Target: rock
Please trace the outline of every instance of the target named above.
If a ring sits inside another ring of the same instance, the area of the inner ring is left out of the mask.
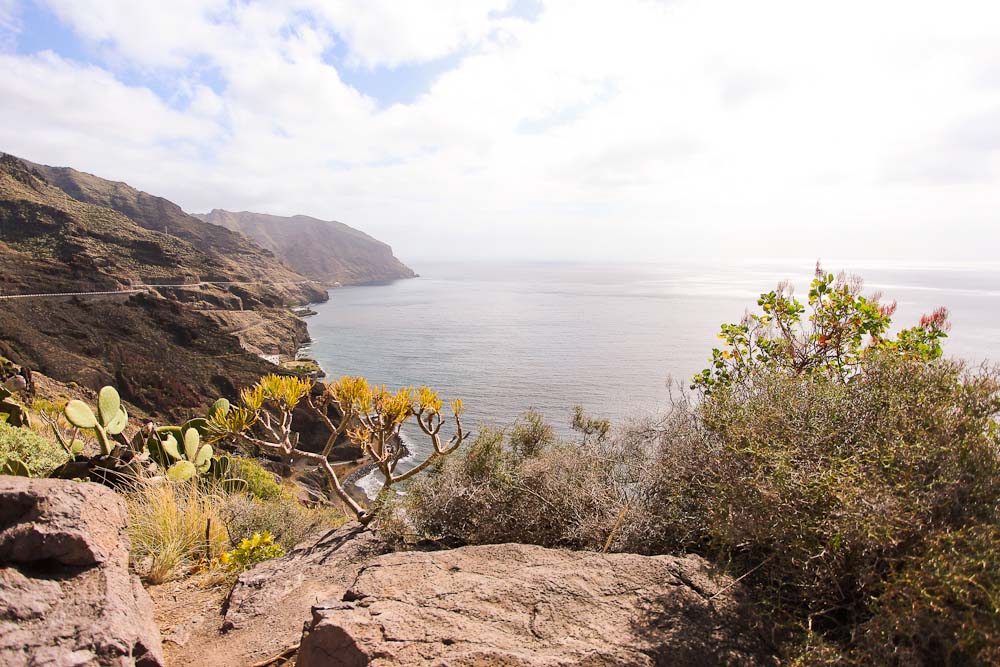
[[[151,601],[136,577],[128,573],[128,546],[124,505],[114,492],[100,485],[61,480],[0,476],[0,664],[10,667],[49,665],[57,667],[137,665],[141,667],[163,666],[159,632],[154,622]]]
[[[367,561],[342,596],[313,607],[311,620],[304,631],[297,663],[300,667],[421,665],[610,666],[691,666],[776,664],[740,602],[741,587],[726,576],[714,575],[701,558],[571,552],[526,545],[508,544],[460,548],[448,551],[391,553]]]
[[[2,384],[7,390],[15,394],[27,391],[28,387],[28,384],[25,378],[19,375],[15,375],[7,380]]]
[[[308,618],[309,610],[314,603],[336,593],[342,593],[353,580],[356,573],[366,559],[385,552],[385,548],[373,533],[352,522],[336,530],[307,540],[283,557],[267,561],[240,575],[231,591],[224,608],[223,632],[247,628],[257,620],[274,616],[274,610],[281,607],[283,616],[292,616],[297,629]]]
[[[358,571],[368,559],[385,552],[386,548],[372,532],[363,530],[358,523],[349,523],[335,530],[313,535],[283,557],[263,562],[239,576],[223,605],[223,616],[208,614],[202,619],[187,623],[193,634],[192,638],[180,637],[181,642],[168,642],[164,647],[171,665],[204,665],[214,667],[246,667],[297,644],[302,635],[303,623],[309,619],[311,607],[331,597],[340,597],[353,582]]]

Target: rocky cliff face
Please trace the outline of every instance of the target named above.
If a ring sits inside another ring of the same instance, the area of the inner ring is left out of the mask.
[[[186,261],[182,256],[180,265],[200,276],[202,280],[233,280],[266,282],[268,290],[294,302],[315,302],[325,298],[317,286],[303,282],[304,276],[291,269],[273,254],[239,232],[205,222],[185,213],[179,206],[165,199],[136,189],[123,182],[114,182],[66,167],[50,167],[24,161],[24,164],[47,182],[75,200],[120,213],[143,229],[175,237],[186,243],[177,249],[186,253],[193,249],[199,252]],[[206,256],[210,261],[204,264]]]
[[[127,400],[150,414],[183,415],[223,394],[229,396],[273,368],[254,353],[293,353],[307,337],[305,323],[290,312],[287,305],[325,298],[325,293],[251,242],[180,213],[172,204],[129,188],[72,171],[43,169],[7,155],[0,157],[0,295],[108,291],[110,295],[3,300],[0,321],[0,354],[58,380],[98,388],[103,384],[115,384]],[[151,289],[135,294],[125,291],[148,284],[189,283],[187,287]],[[169,233],[150,228],[160,224],[149,211],[163,211]],[[237,283],[190,285],[202,281]],[[117,209],[130,211],[135,220]],[[46,175],[63,184],[59,188]]]
[[[317,219],[306,216],[285,217],[248,212],[232,212],[216,209],[209,213],[197,216],[202,220],[245,234],[284,260],[291,268],[308,277],[329,285],[338,282],[344,285],[374,283],[414,277],[414,272],[395,257],[390,246],[342,223]]]

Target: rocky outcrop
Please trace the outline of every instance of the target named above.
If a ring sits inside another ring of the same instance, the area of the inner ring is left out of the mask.
[[[310,605],[329,596],[342,593],[353,580],[354,575],[367,559],[385,552],[386,548],[371,531],[364,530],[358,523],[350,523],[337,530],[308,541],[281,558],[268,561],[240,575],[227,600],[222,631],[250,628],[259,619],[273,616],[276,608],[284,609],[282,614],[292,616],[297,627],[308,618]]]
[[[151,601],[137,579],[128,572],[128,551],[124,507],[114,492],[100,485],[68,481],[0,476],[0,664],[9,667],[48,665],[56,667],[109,666],[160,667],[163,663],[159,633],[154,623]]]
[[[356,523],[349,523],[336,530],[316,535],[306,540],[284,557],[267,561],[240,575],[223,605],[222,616],[192,614],[184,625],[186,637],[178,639],[173,631],[166,636],[164,648],[170,665],[210,665],[214,667],[245,667],[284,651],[299,642],[304,622],[310,618],[310,608],[328,598],[342,596],[366,561],[386,551],[385,545],[370,531],[365,531]]]
[[[346,285],[384,282],[414,277],[414,272],[395,257],[390,246],[358,230],[339,222],[322,220],[302,215],[287,217],[248,212],[233,212],[216,209],[207,214],[197,215],[199,219],[246,235],[281,258],[292,268],[303,275],[329,285],[340,283]]]
[[[611,555],[555,550],[526,545],[506,544],[428,553],[410,552],[384,555],[367,562],[341,597],[314,607],[299,650],[298,667],[421,665],[594,666],[691,666],[767,664],[772,660],[741,610],[738,588],[730,578],[712,574],[706,562],[697,557]]]
[[[231,592],[224,614],[224,634],[211,642],[223,665],[240,665],[280,652],[302,639],[297,665],[304,667],[351,665],[773,665],[773,660],[741,603],[744,588],[730,578],[713,572],[702,558],[576,552],[513,544],[459,548],[447,551],[386,553],[386,545],[356,524],[350,524],[242,574]],[[197,659],[199,648],[188,646],[173,652],[172,660],[178,664]]]

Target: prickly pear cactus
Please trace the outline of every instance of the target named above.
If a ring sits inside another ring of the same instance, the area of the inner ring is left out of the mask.
[[[93,429],[102,454],[110,455],[115,447],[110,438],[123,432],[128,423],[128,415],[121,403],[119,394],[113,387],[105,386],[100,391],[98,397],[98,408],[96,416],[88,404],[76,399],[69,401],[64,409],[64,415],[71,424],[79,428]]]
[[[245,480],[238,478],[228,476],[232,468],[232,459],[227,455],[212,457],[208,472],[208,478],[214,483],[218,484],[222,489],[228,493],[244,493],[249,489],[249,485]]]
[[[200,434],[196,427],[162,427],[150,435],[147,441],[147,447],[151,456],[166,472],[168,478],[174,481],[186,481],[198,475],[207,473],[212,465],[213,449],[210,445],[202,443]]]

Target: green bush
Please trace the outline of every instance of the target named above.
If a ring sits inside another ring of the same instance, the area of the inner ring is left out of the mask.
[[[27,468],[33,477],[45,476],[68,460],[68,454],[60,445],[39,435],[28,428],[15,427],[0,421],[0,466],[12,459],[20,460]]]
[[[1000,499],[1000,473],[994,417],[998,411],[996,374],[968,372],[957,362],[921,363],[887,355],[869,355],[856,382],[845,383],[821,377],[798,377],[775,373],[758,378],[753,385],[719,390],[700,405],[700,415],[709,433],[721,446],[704,494],[706,534],[700,542],[709,544],[713,555],[744,571],[760,566],[749,579],[760,588],[779,621],[848,638],[855,624],[869,615],[869,601],[883,592],[889,574],[906,565],[927,539],[936,535],[995,520]]]
[[[930,540],[924,552],[912,557],[908,563],[890,578],[885,591],[878,600],[873,618],[863,626],[859,645],[852,653],[853,662],[861,664],[1000,665],[1000,525],[975,525],[960,530],[939,535]]]
[[[612,470],[593,448],[557,442],[551,429],[537,413],[529,413],[507,434],[495,428],[484,427],[463,455],[445,460],[428,475],[410,486],[404,501],[406,513],[418,531],[435,537],[467,544],[518,542],[554,547],[600,548],[626,499],[612,478]]]
[[[260,533],[255,533],[250,537],[242,539],[234,549],[224,553],[219,557],[216,565],[232,572],[241,572],[261,562],[284,555],[287,551],[281,545],[275,543],[273,535],[267,531]]]
[[[232,456],[233,465],[229,475],[235,478],[244,480],[247,484],[247,490],[250,495],[261,500],[271,500],[281,497],[286,491],[273,473],[269,472],[254,459]]]
[[[286,494],[266,501],[243,494],[235,494],[221,499],[218,509],[229,535],[230,543],[235,546],[242,540],[251,538],[256,533],[270,532],[278,544],[287,550],[291,550],[306,537],[320,530],[336,528],[346,521],[345,517],[331,509],[312,509],[304,507],[294,498]]]

